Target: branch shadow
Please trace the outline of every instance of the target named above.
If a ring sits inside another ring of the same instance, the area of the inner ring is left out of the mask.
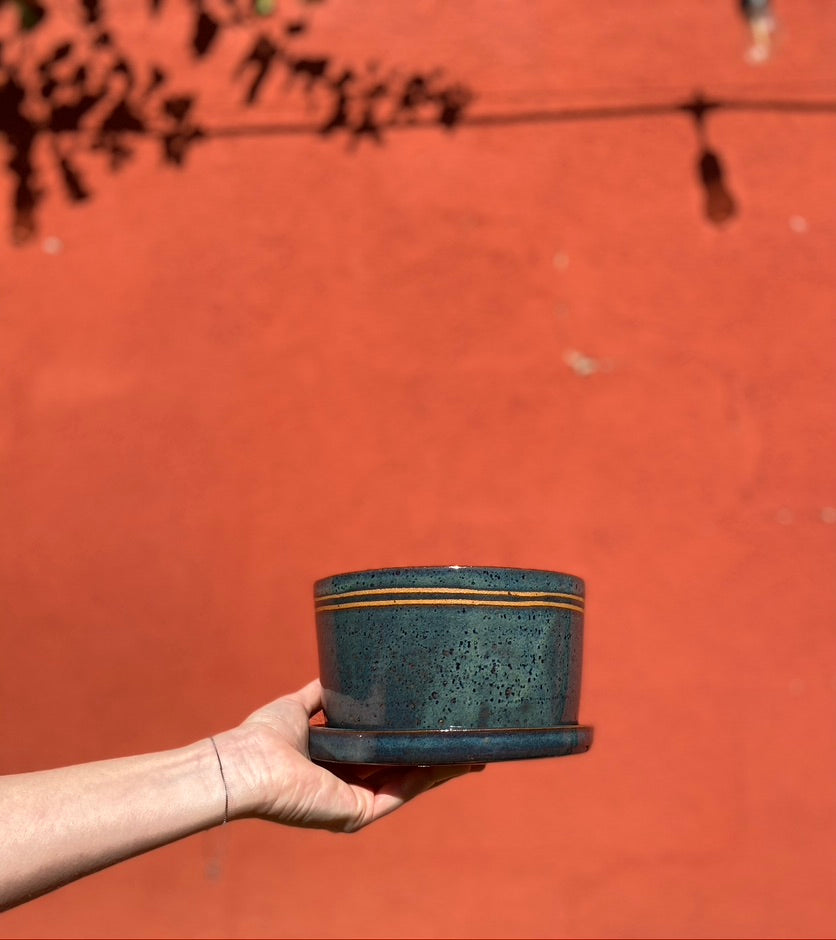
[[[183,167],[194,144],[214,136],[197,116],[199,93],[179,90],[170,65],[141,63],[114,39],[106,8],[97,0],[74,0],[79,24],[71,38],[40,45],[38,54],[26,39],[50,19],[51,5],[29,0],[13,0],[20,13],[18,29],[0,40],[0,141],[4,138],[11,154],[5,166],[13,181],[11,198],[12,242],[23,245],[37,233],[38,208],[48,191],[48,175],[38,171],[42,153],[53,161],[64,197],[74,203],[90,200],[94,194],[83,168],[84,156],[97,151],[105,154],[110,171],[117,171],[133,158],[140,140],[155,141],[165,164]],[[279,97],[302,93],[310,109],[323,112],[313,125],[295,130],[320,136],[343,135],[352,149],[365,138],[381,146],[388,127],[419,118],[449,130],[459,122],[474,93],[462,85],[449,83],[439,68],[405,74],[374,62],[363,66],[338,64],[334,55],[297,54],[294,43],[312,30],[308,0],[301,15],[282,16],[268,4],[242,0],[193,0],[188,54],[194,61],[209,61],[230,29],[246,30],[253,36],[248,50],[228,78],[236,90],[243,85],[240,103],[244,111],[263,99],[268,90]],[[167,0],[146,0],[148,17],[165,16]]]

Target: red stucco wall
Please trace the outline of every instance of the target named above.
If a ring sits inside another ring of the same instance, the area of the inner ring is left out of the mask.
[[[828,937],[834,933],[834,509],[833,260],[836,244],[833,110],[719,108],[707,117],[708,142],[722,157],[739,213],[721,228],[704,218],[695,124],[686,112],[557,120],[561,110],[686,102],[697,89],[720,100],[834,102],[834,8],[814,0],[783,4],[776,57],[759,68],[744,62],[745,32],[732,3],[350,3],[340,0],[298,9],[311,25],[297,47],[364,69],[433,70],[472,89],[476,98],[452,133],[434,124],[385,132],[383,142],[313,132],[330,105],[277,75],[249,110],[232,75],[256,27],[229,29],[201,62],[188,55],[189,8],[173,2],[154,20],[141,5],[109,5],[116,37],[141,63],[164,57],[179,87],[197,93],[201,119],[212,128],[281,125],[269,133],[213,136],[192,147],[182,168],[162,164],[156,142],[141,137],[117,174],[79,138],[73,158],[92,194],[85,203],[66,200],[45,137],[37,154],[43,197],[32,237],[13,245],[8,173],[0,198],[0,603],[2,618],[0,770],[14,772],[183,744],[224,728],[317,671],[310,585],[316,577],[361,567],[408,564],[489,564],[557,568],[585,576],[589,591],[583,720],[596,726],[596,745],[583,757],[499,765],[431,794],[357,837],[338,837],[241,822],[103,872],[0,917],[1,937],[565,937]]]

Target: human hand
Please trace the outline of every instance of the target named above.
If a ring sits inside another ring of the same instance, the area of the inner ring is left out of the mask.
[[[308,755],[309,718],[323,707],[320,680],[315,680],[296,692],[282,697],[255,712],[236,729],[215,738],[223,764],[230,796],[229,818],[253,816],[292,826],[325,829],[337,832],[354,832],[395,810],[414,797],[448,780],[480,769],[485,765],[452,765],[433,767],[357,767],[349,765],[332,765],[333,771],[312,763]]]

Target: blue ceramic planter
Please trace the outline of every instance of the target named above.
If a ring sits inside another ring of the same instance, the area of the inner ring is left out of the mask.
[[[422,762],[421,754],[433,754],[426,762],[505,759],[575,752],[589,748],[592,729],[578,727],[585,594],[583,580],[571,575],[530,569],[459,567],[420,567],[372,570],[336,575],[316,582],[314,591],[320,667],[327,727],[312,734],[312,749],[332,748],[323,758],[374,762]]]

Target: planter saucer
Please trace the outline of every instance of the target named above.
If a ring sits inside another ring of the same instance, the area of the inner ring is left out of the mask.
[[[309,750],[311,759],[317,762],[380,765],[425,766],[451,764],[484,763],[570,755],[587,751],[592,744],[593,730],[590,726],[573,725],[545,728],[422,730],[416,731],[374,731],[338,728],[325,725],[312,725],[310,729]]]

